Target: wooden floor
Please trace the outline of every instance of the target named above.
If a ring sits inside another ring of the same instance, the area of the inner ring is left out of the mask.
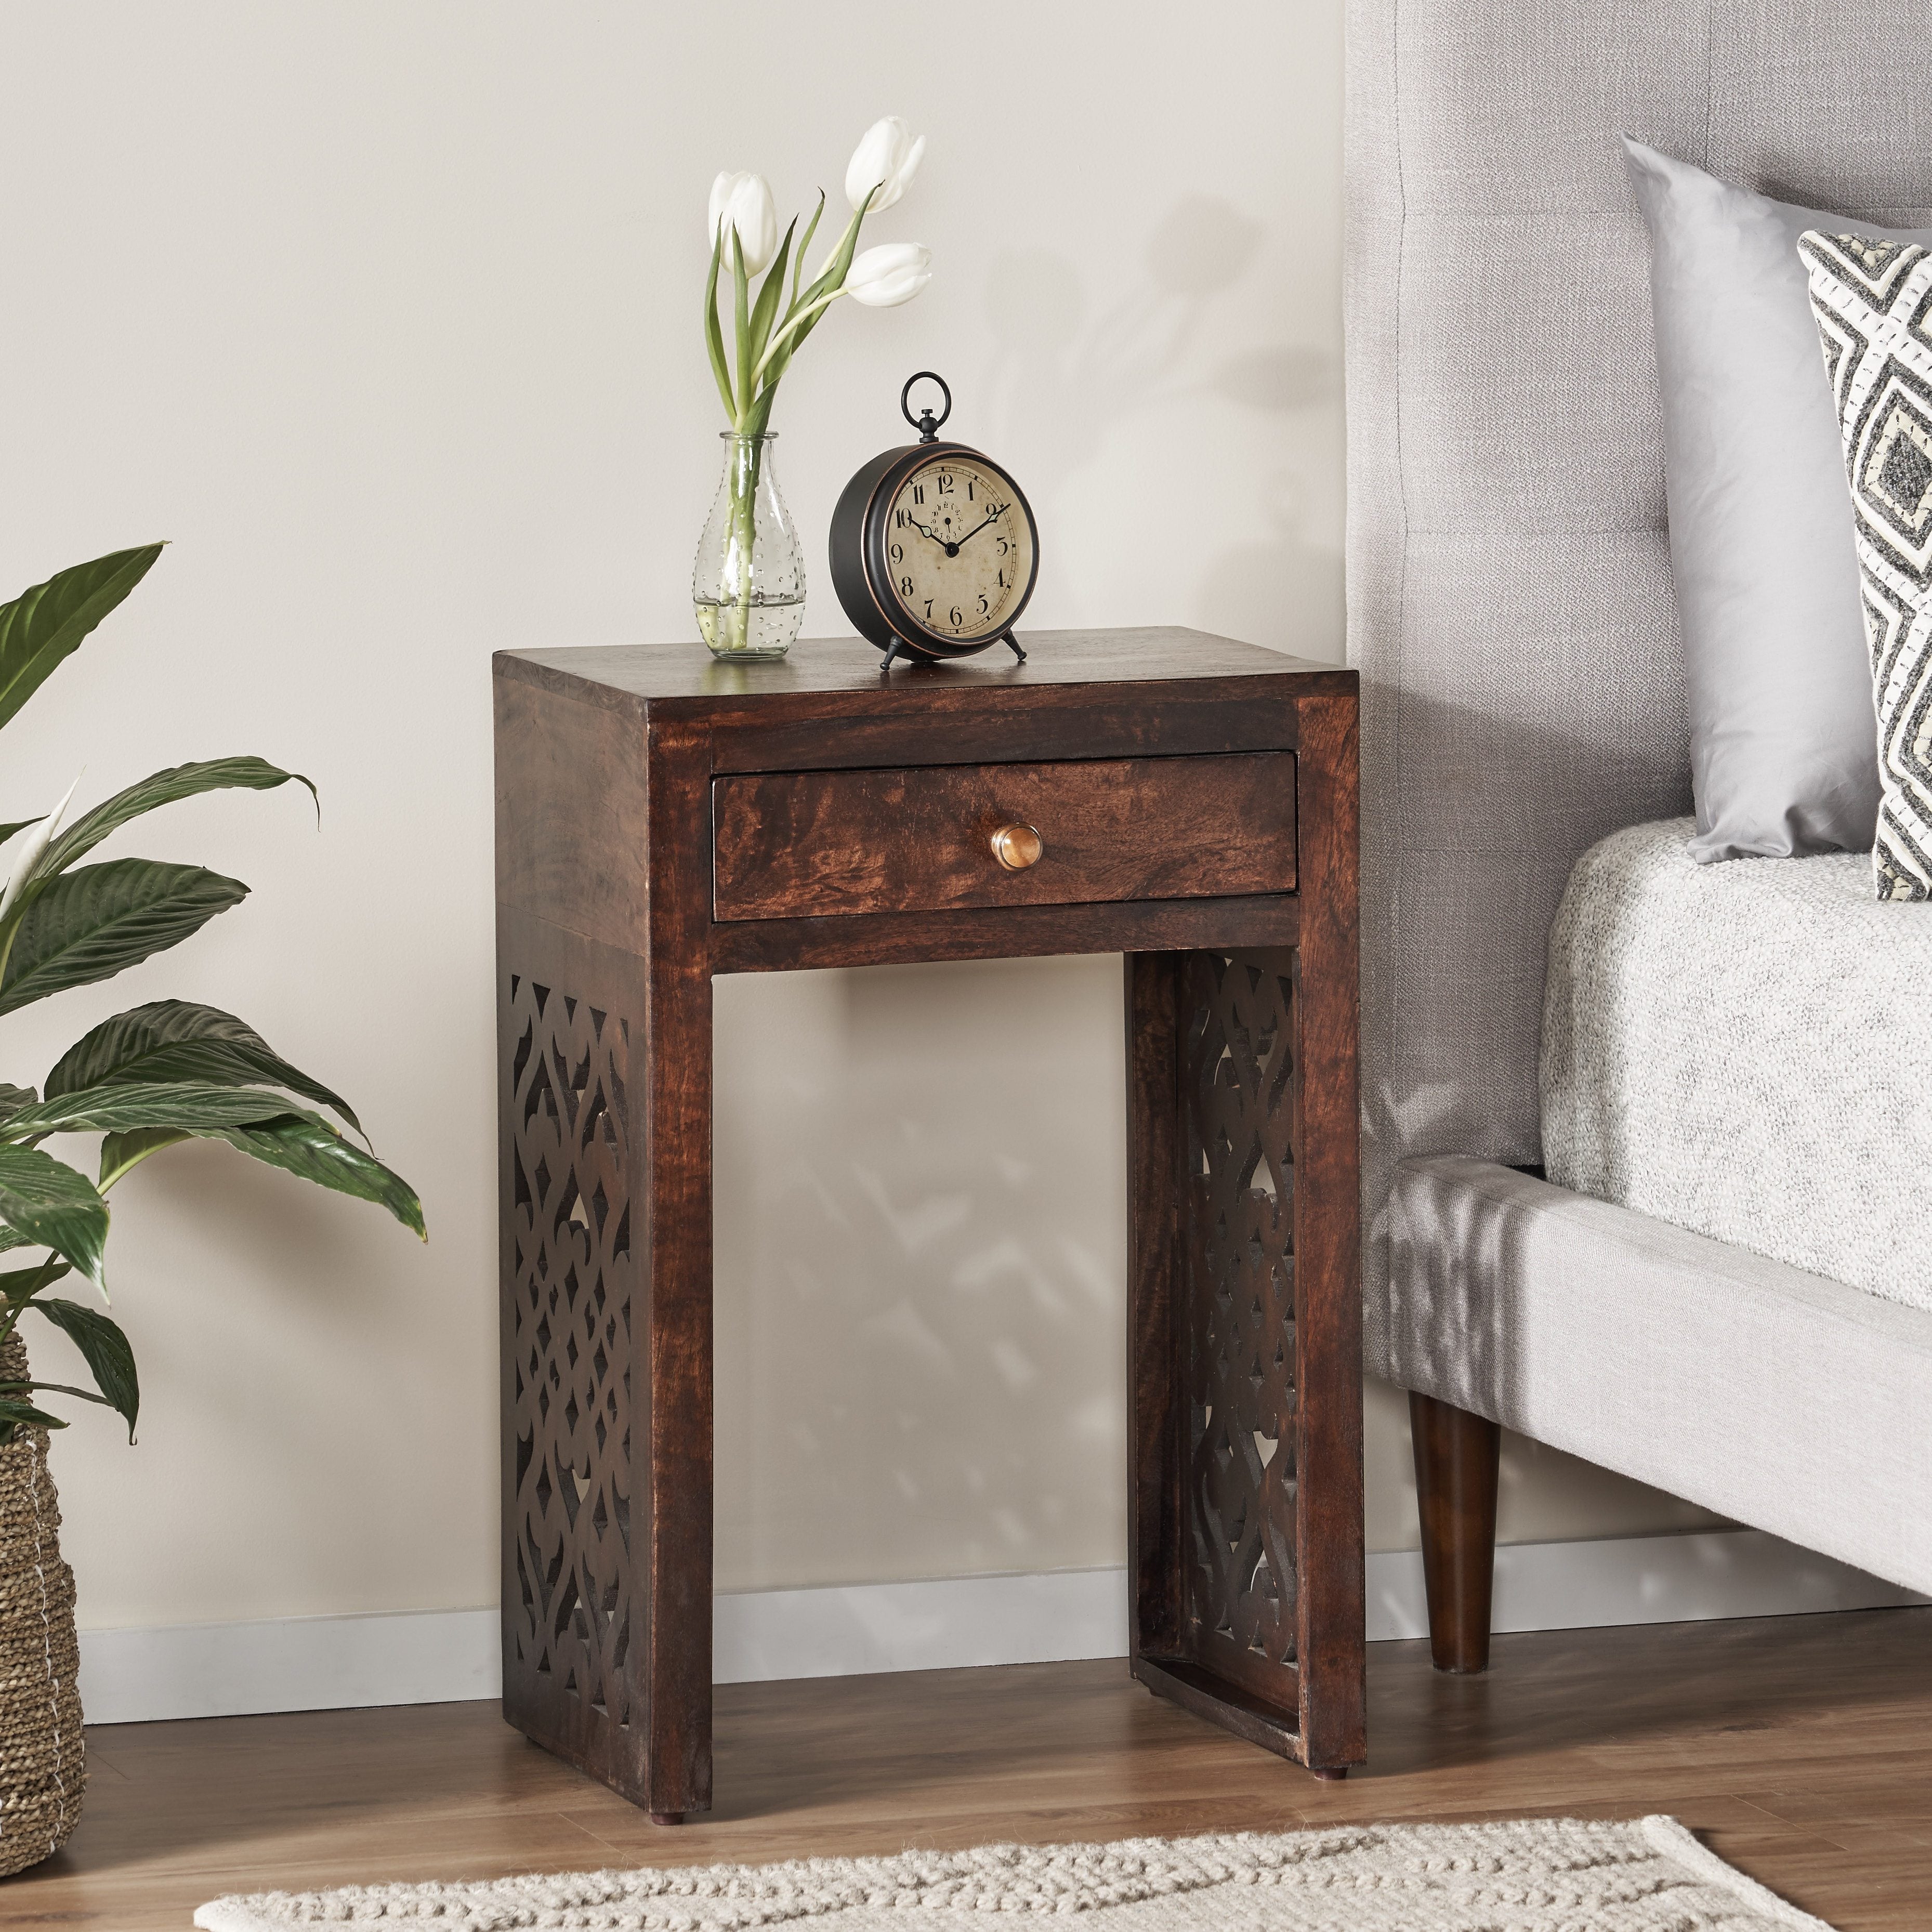
[[[1242,1828],[1282,1829],[1340,1821],[1674,1813],[1728,1859],[1847,1932],[1932,1925],[1932,1610],[1500,1637],[1488,1677],[1438,1678],[1418,1644],[1371,1647],[1370,1766],[1327,1785],[1150,1697],[1114,1661],[734,1687],[718,1693],[716,1812],[705,1822],[665,1830],[503,1727],[492,1704],[468,1704],[106,1727],[92,1731],[87,1816],[65,1853],[0,1886],[0,1927],[112,1928],[114,1932],[179,1932],[196,1904],[224,1892],[656,1862],[709,1862]]]

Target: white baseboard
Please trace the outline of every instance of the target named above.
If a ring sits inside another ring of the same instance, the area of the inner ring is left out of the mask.
[[[714,1599],[714,1680],[728,1682],[1125,1656],[1128,1644],[1126,1570],[1110,1569],[734,1594]]]
[[[80,1632],[80,1686],[84,1714],[90,1724],[484,1699],[500,1694],[499,1614],[495,1610],[338,1616]]]
[[[1740,1529],[1633,1538],[1501,1546],[1496,1552],[1492,1628],[1499,1632],[1567,1629],[1903,1606],[1925,1604],[1925,1598],[1758,1531]],[[1420,1553],[1409,1551],[1370,1556],[1367,1561],[1367,1630],[1371,1641],[1426,1636],[1426,1612]]]
[[[500,1694],[497,1612],[482,1610],[82,1632],[81,1692],[88,1720],[104,1723],[482,1699]],[[1126,1650],[1126,1572],[1117,1569],[742,1593],[715,1599],[714,1676],[722,1683],[1119,1656]],[[1502,1631],[1582,1628],[1900,1606],[1928,1600],[1758,1532],[1744,1530],[1612,1540],[1505,1546],[1497,1552],[1495,1628]],[[1372,1555],[1366,1563],[1370,1640],[1420,1637],[1426,1631],[1420,1556],[1413,1552]]]

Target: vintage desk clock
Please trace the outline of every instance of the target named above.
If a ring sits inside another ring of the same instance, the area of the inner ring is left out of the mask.
[[[1023,662],[1026,656],[1012,631],[1034,590],[1038,562],[1037,528],[1024,495],[1009,473],[981,452],[963,444],[938,440],[952,406],[950,388],[936,374],[920,371],[902,389],[901,411],[920,434],[919,442],[888,450],[864,466],[845,487],[832,514],[830,540],[830,577],[848,616],[861,634],[885,652],[882,670],[900,657],[934,662],[972,655],[1004,640]],[[944,397],[944,412],[935,420],[928,408],[915,418],[908,406],[911,389],[921,380],[937,382]]]

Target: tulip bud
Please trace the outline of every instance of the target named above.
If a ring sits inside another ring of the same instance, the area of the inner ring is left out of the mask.
[[[762,176],[750,172],[724,171],[717,175],[710,192],[707,240],[715,244],[722,224],[726,229],[721,260],[724,267],[730,268],[738,248],[742,248],[747,276],[760,274],[776,253],[778,240],[778,218],[770,188]]]
[[[878,245],[859,255],[850,266],[843,286],[844,292],[862,305],[878,308],[899,305],[920,294],[931,280],[931,251],[918,244],[903,243]]]
[[[861,139],[849,164],[844,184],[849,203],[856,212],[866,206],[866,195],[874,189],[869,212],[878,212],[893,205],[901,198],[919,168],[926,142],[923,136],[914,140],[904,119],[890,116],[876,122]]]

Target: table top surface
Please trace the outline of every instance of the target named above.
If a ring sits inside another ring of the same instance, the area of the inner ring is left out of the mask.
[[[1294,676],[1353,685],[1353,671],[1184,628],[1162,628],[1023,632],[1028,661],[1022,664],[1002,644],[970,658],[940,664],[897,664],[882,677],[880,652],[861,639],[802,639],[782,662],[737,664],[713,661],[700,642],[578,647],[496,653],[496,674],[604,703],[738,706],[746,700],[826,694],[911,698],[928,702],[937,692],[1010,691],[1089,686]]]

